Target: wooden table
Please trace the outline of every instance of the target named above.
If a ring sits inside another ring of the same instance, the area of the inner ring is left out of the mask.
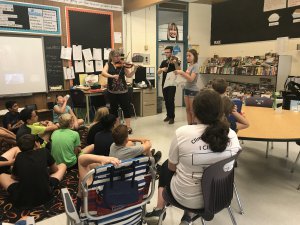
[[[300,113],[288,110],[281,110],[269,108],[248,106],[243,106],[242,110],[245,114],[245,116],[248,120],[250,124],[249,128],[239,131],[238,134],[239,139],[244,140],[263,141],[267,141],[266,158],[268,155],[268,147],[269,141],[280,142],[287,142],[287,158],[288,156],[288,143],[291,142],[300,141]]]
[[[101,90],[94,92],[96,91],[83,91],[84,95],[85,93],[86,100],[87,118],[87,124],[90,124],[90,117],[89,113],[90,107],[90,97],[102,95],[104,95],[106,89],[101,89]],[[133,88],[133,93],[137,93],[139,95],[138,97],[136,96],[134,97],[133,102],[135,105],[136,110],[137,108],[137,114],[139,115],[142,110],[141,109],[142,104],[141,91],[143,91],[139,88]]]

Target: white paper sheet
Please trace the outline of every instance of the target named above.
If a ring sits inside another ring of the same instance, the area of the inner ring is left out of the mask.
[[[99,61],[95,61],[95,71],[102,71],[103,69],[103,60],[97,60]]]
[[[64,79],[67,80],[68,79],[67,74],[67,67],[63,67],[63,69]]]
[[[72,66],[68,68],[66,68],[66,72],[65,79],[75,79],[75,76],[74,69]]]
[[[109,58],[109,54],[111,50],[110,48],[104,48],[104,60],[108,60]]]
[[[186,81],[187,80],[180,75],[175,75],[174,71],[167,73],[166,79],[164,85],[163,89],[164,88],[170,86],[176,86],[182,83],[185,83]]]
[[[93,55],[92,57],[91,49],[89,48],[87,49],[83,49],[82,51],[85,61],[93,60]]]
[[[300,4],[300,0],[288,0],[288,7],[292,7],[299,6]]]
[[[85,61],[85,71],[86,73],[90,73],[94,72],[94,68],[93,61]]]
[[[61,46],[61,53],[60,58],[62,59],[71,60],[72,48],[68,47]]]
[[[120,43],[121,45],[122,41],[122,33],[120,32],[114,32],[114,43]]]
[[[100,48],[93,48],[93,59],[96,60],[102,60],[102,49]]]
[[[264,0],[264,8],[263,10],[264,12],[269,11],[280,9],[282,9],[286,8],[286,4],[287,0]]]
[[[84,65],[83,61],[76,61],[74,62],[75,70],[76,73],[80,73],[85,72],[84,69]]]
[[[73,60],[82,60],[82,45],[74,45],[72,46],[73,50]]]

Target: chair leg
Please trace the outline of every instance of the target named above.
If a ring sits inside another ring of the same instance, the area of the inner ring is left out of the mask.
[[[233,225],[237,225],[236,221],[231,209],[231,206],[230,206],[226,209],[228,209],[229,214],[232,221]]]
[[[163,219],[166,212],[167,207],[165,207],[159,218],[158,224],[156,225],[162,225]]]
[[[295,172],[294,171],[294,169],[300,157],[300,150],[295,161],[291,169],[291,173]]]
[[[130,103],[133,109],[134,114],[135,118],[136,120],[137,118],[137,117],[134,105],[133,103]]]
[[[243,215],[244,213],[243,207],[242,206],[239,196],[235,183],[233,183],[234,188],[234,192],[236,196],[239,208],[240,208],[240,214]]]
[[[269,145],[269,141],[267,141],[266,154],[266,158],[268,158]]]
[[[288,159],[289,155],[289,142],[287,142],[287,152],[286,156]]]
[[[205,221],[202,217],[201,219],[202,225],[206,225]]]
[[[300,190],[300,183],[297,189],[298,190]]]
[[[274,143],[272,140],[271,145],[271,149],[275,148],[274,147],[273,145]]]

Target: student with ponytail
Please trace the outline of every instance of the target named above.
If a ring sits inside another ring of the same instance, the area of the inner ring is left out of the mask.
[[[146,214],[146,221],[152,222],[157,221],[165,205],[162,195],[163,187],[169,186],[173,196],[178,203],[188,208],[195,209],[199,209],[204,207],[203,198],[201,188],[201,181],[204,168],[221,160],[230,157],[235,154],[241,149],[236,133],[229,128],[229,124],[224,116],[222,97],[216,92],[212,90],[203,90],[196,95],[193,102],[193,110],[195,118],[197,121],[197,125],[186,125],[177,129],[169,150],[169,158],[162,166],[159,182],[158,197],[158,203],[156,208],[151,212]],[[184,212],[180,225],[189,224],[191,220],[191,216],[189,212]]]

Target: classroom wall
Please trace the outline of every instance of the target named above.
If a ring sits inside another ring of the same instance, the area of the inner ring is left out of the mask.
[[[28,104],[33,104],[33,103],[37,104],[38,109],[42,109],[47,108],[47,102],[55,101],[55,96],[59,94],[67,94],[63,91],[61,92],[37,93],[30,96],[24,96],[4,98],[0,98],[0,109],[5,109],[5,102],[12,99],[18,102],[20,107],[23,107]],[[42,0],[18,0],[18,2],[32,3],[36,4],[53,6],[60,7],[61,17],[61,26],[62,32],[61,39],[62,45],[66,46],[67,44],[66,22],[65,17],[65,6],[89,9],[101,11],[107,11],[102,9],[86,7],[81,5],[68,4],[57,2]],[[122,32],[122,17],[123,13],[119,11],[113,11],[114,32]],[[98,2],[108,4],[122,5],[122,0],[93,0],[94,2]],[[70,86],[68,80],[65,84],[65,89],[69,89]],[[115,44],[115,48],[122,47],[122,44]],[[65,60],[63,63],[64,67],[68,65],[68,61]],[[26,36],[26,34],[21,34],[22,36]],[[11,35],[15,35],[12,32]]]
[[[157,49],[156,42],[156,6],[152,6],[147,8],[129,13],[123,15],[124,35],[124,49],[126,53],[130,52],[130,56],[131,58],[133,53],[137,53],[150,54],[150,65],[146,66],[156,67],[156,47]],[[145,51],[145,45],[149,49]]]

